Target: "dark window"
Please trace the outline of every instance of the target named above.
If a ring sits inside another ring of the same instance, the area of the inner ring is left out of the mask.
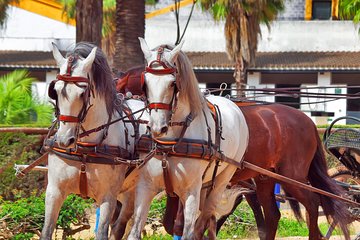
[[[293,107],[297,109],[300,109],[300,99],[298,96],[298,94],[294,94],[293,96],[290,94],[278,93],[276,94],[280,96],[275,96],[275,102],[279,103]],[[277,83],[276,88],[299,88],[301,86],[299,85],[292,85],[282,84],[278,84]],[[286,90],[284,89],[284,91],[291,92],[299,92],[299,90]]]
[[[331,1],[313,1],[312,4],[312,19],[317,20],[327,20],[331,19]]]
[[[347,111],[360,111],[360,103],[359,99],[347,99]],[[360,94],[360,88],[348,88],[348,92],[346,93],[351,94]]]

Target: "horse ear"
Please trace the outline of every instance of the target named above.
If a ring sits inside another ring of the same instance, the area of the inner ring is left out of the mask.
[[[86,72],[90,72],[91,68],[96,56],[97,47],[94,47],[88,56],[87,56],[85,60],[83,60],[84,70]]]
[[[54,43],[52,43],[53,49],[53,55],[56,62],[58,66],[59,67],[60,67],[64,64],[66,60],[61,53],[58,48],[56,44]]]
[[[184,43],[184,40],[183,40],[169,53],[168,58],[167,60],[172,63],[174,63],[175,62],[180,51]]]
[[[151,51],[148,46],[145,40],[146,39],[144,39],[140,37],[138,37],[139,41],[140,41],[140,45],[144,55],[144,57],[147,61],[151,56],[152,55]]]

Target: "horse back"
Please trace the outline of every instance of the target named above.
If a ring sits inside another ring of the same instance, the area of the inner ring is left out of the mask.
[[[299,168],[309,168],[312,159],[316,151],[318,134],[315,126],[311,119],[299,110],[280,104],[269,104],[267,105],[256,105],[240,107],[245,117],[249,130],[249,142],[247,151],[244,156],[244,160],[266,169],[272,169],[276,172],[280,167],[295,166],[287,161],[295,161]],[[240,180],[246,179],[254,177],[258,174],[249,170],[239,170],[235,173],[234,178]]]

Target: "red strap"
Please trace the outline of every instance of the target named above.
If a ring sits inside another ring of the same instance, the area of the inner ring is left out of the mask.
[[[58,74],[57,76],[57,80],[60,80],[68,82],[84,82],[88,83],[91,81],[87,78],[83,77],[79,77],[67,75],[62,75]]]
[[[176,68],[169,68],[159,69],[155,69],[150,67],[146,67],[145,70],[145,71],[150,73],[153,74],[157,74],[162,75],[171,74],[176,72]]]
[[[79,122],[79,118],[77,117],[66,115],[59,115],[59,121],[66,122],[74,122],[78,123]]]
[[[161,109],[168,110],[170,111],[172,107],[171,106],[170,104],[160,103],[151,103],[148,105],[149,109]]]

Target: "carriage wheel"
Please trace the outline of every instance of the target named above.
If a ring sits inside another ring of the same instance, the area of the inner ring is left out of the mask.
[[[344,166],[340,166],[329,169],[328,172],[329,176],[337,181],[350,184],[351,185],[360,185],[360,179],[353,177],[350,170],[349,170]]]
[[[352,175],[350,170],[344,166],[337,166],[339,167],[335,167],[328,170],[328,173],[330,177],[339,182],[340,182],[351,185],[360,185],[360,179],[356,178]],[[333,223],[329,228],[326,234],[325,238],[328,239],[329,239],[336,225],[336,223]],[[355,239],[356,240],[360,240],[360,234],[358,234]]]

